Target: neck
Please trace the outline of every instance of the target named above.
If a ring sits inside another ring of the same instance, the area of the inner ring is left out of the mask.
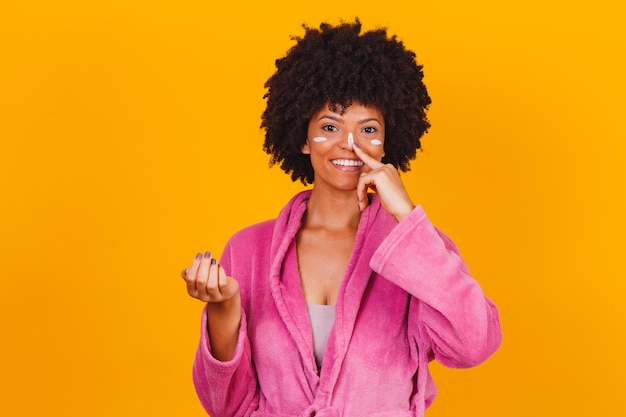
[[[320,189],[314,188],[309,199],[303,226],[306,228],[319,228],[328,230],[357,229],[361,214],[358,206],[356,193],[355,191],[336,193],[325,193]]]

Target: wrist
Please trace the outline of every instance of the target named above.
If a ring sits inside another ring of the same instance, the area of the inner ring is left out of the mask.
[[[398,223],[399,223],[411,213],[416,206],[412,203],[409,203],[404,207],[400,210],[395,213],[394,217]]]
[[[212,315],[227,316],[231,314],[240,310],[240,297],[238,293],[229,299],[218,302],[207,302],[206,305],[207,313]]]

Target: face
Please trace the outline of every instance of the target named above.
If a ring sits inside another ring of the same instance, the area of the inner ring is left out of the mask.
[[[382,113],[374,106],[365,106],[355,101],[343,114],[331,111],[326,104],[312,116],[309,123],[306,143],[302,146],[302,153],[310,155],[315,174],[315,182],[316,186],[326,185],[343,190],[352,190],[356,188],[360,174],[370,170],[354,153],[352,143],[358,144],[362,150],[374,158],[380,161],[384,155],[384,119]]]

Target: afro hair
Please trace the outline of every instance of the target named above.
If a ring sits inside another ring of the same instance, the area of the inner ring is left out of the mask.
[[[323,22],[318,29],[303,25],[305,32],[303,37],[291,37],[297,42],[284,57],[276,60],[276,72],[265,82],[267,106],[262,115],[261,128],[265,129],[264,151],[271,156],[270,165],[278,164],[294,181],[299,180],[306,185],[314,182],[314,174],[309,155],[303,154],[301,149],[306,140],[309,120],[326,102],[332,111],[344,111],[354,102],[376,107],[385,117],[385,155],[382,162],[392,164],[401,171],[409,171],[409,161],[415,158],[417,149],[421,148],[420,139],[430,126],[425,113],[431,101],[423,81],[422,66],[417,64],[415,53],[405,48],[404,44],[394,36],[388,37],[386,29],[382,28],[361,33],[362,25],[358,18],[352,23],[341,23],[335,26]]]

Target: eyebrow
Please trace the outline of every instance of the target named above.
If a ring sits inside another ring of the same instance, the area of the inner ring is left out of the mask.
[[[369,122],[374,121],[380,124],[382,124],[378,119],[373,117],[374,118],[367,118],[359,121],[359,123],[365,123]]]
[[[342,122],[342,118],[336,116],[330,115],[323,115],[317,120],[319,121],[325,118],[327,118],[337,122]],[[373,118],[369,118],[363,119],[358,121],[359,124],[367,123],[373,121],[382,124],[378,118],[372,117]]]

